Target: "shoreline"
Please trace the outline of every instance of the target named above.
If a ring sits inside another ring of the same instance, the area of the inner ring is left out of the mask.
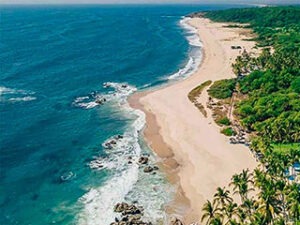
[[[216,188],[228,184],[233,174],[247,168],[252,169],[256,166],[255,160],[247,147],[240,145],[231,145],[226,137],[219,132],[219,128],[214,122],[210,114],[206,119],[188,98],[188,93],[195,87],[208,80],[216,80],[234,77],[231,66],[239,52],[230,48],[231,44],[243,46],[249,53],[256,44],[252,41],[243,41],[250,33],[240,28],[225,28],[223,23],[214,23],[204,18],[192,18],[188,23],[195,28],[203,44],[202,53],[202,61],[196,71],[192,75],[185,79],[151,91],[136,93],[128,99],[131,107],[142,110],[146,115],[146,125],[143,132],[145,139],[149,146],[157,155],[161,162],[163,171],[166,173],[168,180],[178,188],[175,198],[166,209],[168,213],[177,217],[187,223],[198,222],[201,215],[201,209],[206,200],[211,198]],[[208,96],[205,88],[200,100],[205,104]]]

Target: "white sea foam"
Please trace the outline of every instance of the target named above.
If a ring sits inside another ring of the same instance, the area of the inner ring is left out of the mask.
[[[180,22],[181,26],[187,31],[187,33],[186,37],[189,42],[190,45],[193,46],[202,48],[203,47],[203,43],[202,43],[199,35],[197,29],[189,24],[189,21],[192,19],[184,17]]]
[[[113,209],[114,205],[121,201],[123,201],[126,195],[132,190],[133,186],[138,180],[138,169],[137,165],[132,165],[127,169],[111,178],[102,186],[98,188],[94,188],[89,191],[80,199],[84,205],[84,210],[80,215],[78,221],[78,225],[90,225],[101,224],[106,225],[112,223],[117,215],[114,213]]]
[[[114,141],[110,148],[104,148],[105,156],[99,156],[89,163],[90,168],[98,170],[105,169],[110,171],[111,177],[101,186],[97,188],[93,188],[80,198],[80,202],[84,204],[84,209],[78,216],[78,224],[81,225],[108,224],[114,221],[114,219],[117,215],[113,211],[114,205],[119,202],[124,200],[129,193],[132,193],[135,186],[139,179],[139,166],[137,162],[141,154],[141,148],[138,141],[139,133],[143,128],[145,124],[145,114],[141,111],[130,108],[126,100],[129,95],[133,93],[136,89],[126,84],[106,83],[105,85],[115,90],[105,95],[108,101],[117,101],[122,110],[127,115],[129,114],[136,117],[134,121],[130,126],[125,133],[118,137],[112,137],[105,141],[105,143],[110,143],[113,139]],[[76,100],[79,101],[88,100],[84,97]],[[128,163],[129,156],[131,159],[131,164]]]
[[[197,29],[187,23],[190,19],[191,18],[182,17],[184,18],[180,21],[180,25],[186,32],[186,37],[191,47],[191,49],[189,53],[189,59],[186,65],[177,72],[176,73],[169,76],[168,79],[171,80],[176,79],[185,78],[189,76],[195,72],[201,63],[202,57],[201,51],[203,46],[199,36],[197,33]]]
[[[105,153],[88,163],[91,169],[100,170],[106,170],[110,171],[110,176],[106,182],[101,186],[97,188],[93,188],[80,198],[80,202],[84,204],[82,212],[78,216],[78,225],[108,224],[114,221],[114,217],[119,216],[113,212],[114,205],[123,201],[131,202],[136,201],[145,208],[143,219],[156,223],[160,220],[165,221],[164,206],[168,201],[175,190],[170,190],[167,194],[166,190],[171,187],[164,179],[160,173],[153,175],[146,174],[140,169],[137,162],[142,153],[142,150],[138,140],[140,131],[142,130],[145,124],[145,116],[143,112],[130,108],[126,100],[129,95],[136,91],[137,89],[127,84],[111,83],[105,83],[104,86],[113,89],[105,94],[101,93],[95,93],[85,96],[79,97],[72,103],[76,106],[88,109],[95,107],[99,105],[96,101],[100,99],[104,99],[110,104],[117,104],[126,115],[135,115],[136,119],[122,136],[122,138],[111,137],[103,143]],[[188,19],[185,18],[180,21],[180,25],[186,30],[187,39],[191,47],[189,60],[185,66],[176,73],[170,76],[168,79],[175,79],[187,77],[197,69],[201,61],[201,50],[202,44],[197,34],[197,30],[187,23]],[[152,157],[150,163],[156,160]],[[128,165],[129,157],[131,163]],[[104,143],[113,143],[107,145]]]
[[[31,101],[36,100],[36,97],[28,96],[24,96],[26,97],[21,97],[11,98],[7,99],[11,102],[15,102],[26,101],[24,102],[28,101]]]
[[[31,91],[14,89],[2,86],[0,86],[0,102],[9,102],[14,103],[12,102],[31,101],[36,100],[36,98],[34,95],[35,93]]]
[[[99,106],[106,103],[107,102],[114,102],[119,104],[123,104],[126,103],[126,100],[129,95],[133,93],[137,90],[136,88],[125,83],[121,83],[107,82],[108,83],[104,83],[104,87],[114,89],[105,94],[101,93],[93,92],[85,96],[81,96],[76,98],[73,102],[74,106],[82,108],[89,109]]]
[[[181,78],[189,74],[187,73],[193,70],[193,66],[195,63],[193,58],[191,57],[190,57],[188,62],[185,66],[185,67],[181,69],[180,68],[178,72],[168,77],[169,80],[175,79],[177,78]]]
[[[88,165],[93,169],[98,170],[108,170],[110,175],[108,179],[102,186],[89,190],[85,195],[80,198],[79,202],[83,205],[83,209],[78,216],[78,225],[110,224],[118,214],[114,213],[113,209],[116,204],[123,201],[129,202],[138,201],[138,204],[143,206],[145,210],[144,220],[154,222],[164,219],[164,213],[163,206],[167,203],[169,196],[166,192],[166,187],[167,183],[159,172],[155,175],[146,174],[139,168],[138,159],[143,153],[139,141],[139,134],[145,124],[145,114],[139,110],[132,109],[126,101],[127,97],[135,91],[135,88],[126,84],[110,83],[104,84],[114,90],[105,95],[110,104],[113,100],[125,114],[135,118],[124,134],[111,137],[103,143],[104,151],[99,157],[95,157]],[[88,100],[85,96],[76,100],[80,102]],[[104,143],[112,143],[109,147]],[[154,157],[149,160],[154,163]]]

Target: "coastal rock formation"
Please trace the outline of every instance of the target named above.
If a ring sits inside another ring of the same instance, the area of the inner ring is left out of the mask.
[[[142,221],[143,212],[143,208],[134,204],[130,204],[123,202],[121,203],[117,203],[114,208],[114,212],[121,213],[121,218],[115,218],[115,222],[111,223],[111,225],[151,225],[151,222],[146,222]]]
[[[100,105],[104,104],[106,102],[106,98],[99,98],[95,100],[95,104],[96,103]]]
[[[151,173],[154,169],[152,168],[154,167],[149,166],[145,167],[143,171],[146,173]]]
[[[140,164],[147,164],[149,160],[148,157],[141,156],[138,161]]]
[[[124,138],[123,135],[117,134],[119,135],[114,136],[113,138],[108,140],[105,142],[104,142],[102,146],[107,149],[111,149],[116,145],[119,140]]]
[[[174,218],[171,218],[170,225],[183,225],[183,222],[177,218],[176,217],[172,217]]]

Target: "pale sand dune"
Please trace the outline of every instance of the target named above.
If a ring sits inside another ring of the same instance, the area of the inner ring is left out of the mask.
[[[178,206],[174,206],[172,213],[184,214],[184,218],[186,222],[199,221],[202,206],[207,199],[211,199],[215,191],[218,186],[226,186],[230,181],[231,176],[235,173],[247,168],[253,169],[256,165],[255,161],[247,147],[240,145],[235,145],[229,144],[229,140],[220,133],[220,128],[215,125],[209,113],[209,117],[205,118],[195,106],[191,103],[187,97],[188,93],[196,86],[208,80],[217,80],[227,78],[234,77],[231,66],[232,63],[239,53],[239,50],[232,50],[230,45],[239,45],[245,48],[249,51],[253,51],[254,42],[241,40],[245,38],[245,32],[238,28],[224,28],[223,24],[210,22],[209,19],[195,18],[190,20],[190,24],[198,29],[198,32],[203,43],[205,56],[201,65],[197,72],[188,78],[184,80],[155,91],[147,93],[139,93],[131,98],[130,102],[133,107],[141,108],[147,114],[147,123],[145,131],[145,137],[151,147],[162,159],[167,171],[171,178],[176,176],[183,192],[185,196],[189,201],[189,208]],[[207,100],[208,96],[205,90],[200,101]]]

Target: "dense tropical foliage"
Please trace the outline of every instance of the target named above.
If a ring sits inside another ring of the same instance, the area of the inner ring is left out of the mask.
[[[210,91],[211,96],[221,99],[231,97],[234,91],[242,96],[236,104],[235,114],[245,128],[252,132],[251,149],[261,162],[259,167],[252,172],[245,170],[241,173],[233,175],[232,180],[228,187],[218,188],[213,201],[207,201],[203,208],[202,221],[207,224],[254,225],[271,225],[300,224],[300,183],[292,179],[288,170],[293,170],[300,161],[300,34],[300,7],[273,7],[225,10],[225,11],[206,12],[205,16],[215,21],[245,23],[257,33],[256,39],[258,46],[263,47],[260,56],[254,57],[245,52],[237,58],[233,66],[233,70],[237,76],[237,79],[218,81]],[[287,146],[281,149],[280,145]]]

